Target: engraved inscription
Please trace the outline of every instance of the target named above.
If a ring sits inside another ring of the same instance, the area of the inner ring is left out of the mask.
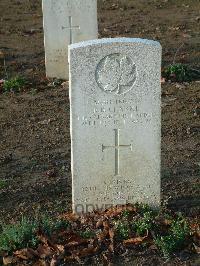
[[[101,60],[97,66],[96,71],[96,81],[98,85],[104,92],[119,95],[124,94],[131,90],[136,80],[137,73],[136,70],[136,66],[131,59],[127,56],[116,53],[117,54],[111,54],[105,57]]]
[[[119,127],[123,124],[130,123],[148,123],[152,120],[153,114],[146,111],[142,111],[137,105],[134,99],[130,98],[131,99],[115,100],[107,100],[103,101],[93,100],[88,100],[88,106],[90,106],[90,110],[86,114],[82,114],[77,117],[78,121],[80,122],[82,126],[96,126],[96,125],[104,127],[108,126]]]
[[[126,204],[139,199],[145,201],[149,198],[148,197],[144,192],[144,188],[139,185],[135,183],[134,178],[130,179],[123,176],[118,175],[116,180],[114,176],[113,176],[112,180],[108,181],[104,181],[104,185],[101,189],[96,187],[97,186],[92,187],[84,186],[81,188],[82,194],[83,197],[77,198],[75,199],[82,204],[86,203],[86,204],[95,206],[98,210],[101,206],[101,204],[107,204],[109,201],[111,205],[116,203],[114,202],[123,202],[123,204]]]

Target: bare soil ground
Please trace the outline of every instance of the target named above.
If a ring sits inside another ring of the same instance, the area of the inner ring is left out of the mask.
[[[39,215],[45,212],[55,214],[71,209],[70,139],[69,128],[69,110],[68,85],[64,86],[57,84],[45,78],[43,38],[41,0],[0,0],[0,79],[5,78],[6,72],[10,77],[21,73],[28,81],[27,89],[19,94],[0,94],[0,179],[4,185],[0,187],[0,221],[20,220],[21,215]],[[200,168],[200,155],[199,133],[200,129],[199,110],[200,83],[196,82],[183,84],[165,83],[162,87],[162,200],[172,209],[182,211],[191,217],[199,216],[200,204],[200,182],[199,178]],[[172,63],[177,50],[180,46],[175,62],[185,63],[195,68],[199,68],[200,50],[200,0],[194,0],[100,0],[98,5],[99,37],[113,37],[122,36],[148,38],[160,41],[163,47],[163,66]]]

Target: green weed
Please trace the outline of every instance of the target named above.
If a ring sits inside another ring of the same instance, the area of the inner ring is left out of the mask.
[[[0,234],[0,251],[6,251],[10,253],[18,249],[24,248],[27,247],[32,247],[34,248],[37,244],[38,242],[36,234],[37,228],[37,224],[28,220],[24,218],[23,218],[21,222],[17,224],[2,226],[2,231]]]
[[[12,78],[5,81],[3,85],[3,91],[6,92],[20,92],[20,90],[24,87],[25,83],[25,79],[23,77],[17,76],[14,78]]]
[[[131,227],[134,232],[136,232],[137,235],[142,236],[146,234],[147,232],[148,231],[154,227],[154,223],[153,222],[154,220],[154,216],[152,211],[148,211],[144,213],[142,217],[141,217],[137,220],[133,222]]]
[[[89,239],[94,237],[95,235],[96,234],[92,231],[87,229],[88,230],[80,232],[80,236],[85,239]]]
[[[160,236],[156,237],[154,241],[157,246],[162,253],[165,258],[168,258],[175,252],[182,249],[183,248],[187,238],[190,234],[190,231],[189,226],[186,220],[180,217],[177,218],[179,219],[174,220],[171,225],[168,234],[164,236]]]
[[[130,216],[130,211],[128,210],[124,210],[121,215],[121,218],[124,219],[128,219]]]
[[[142,215],[147,212],[150,212],[151,210],[150,206],[146,204],[138,203],[136,203],[136,207],[138,211],[138,213],[140,213]]]
[[[37,222],[22,218],[21,222],[11,225],[5,225],[1,226],[0,239],[0,252],[2,251],[6,251],[9,253],[11,253],[16,250],[21,249],[28,247],[32,247],[33,248],[37,246],[39,242],[37,235],[38,232],[40,231],[50,237],[52,233],[58,230],[66,229],[69,225],[69,222],[65,220],[57,220],[53,221],[53,220],[47,217],[41,219],[41,221]]]
[[[182,64],[178,63],[180,64],[174,64],[170,65],[163,70],[162,75],[162,76],[168,80],[170,80],[178,82],[190,82],[193,80],[199,79],[200,77],[200,71],[193,69],[186,65]]]
[[[36,95],[38,93],[38,89],[34,88],[31,88],[31,92],[30,90],[31,95]]]
[[[128,222],[124,221],[116,221],[115,224],[116,236],[118,240],[124,240],[128,239],[130,234],[130,230]]]
[[[56,231],[61,230],[67,229],[70,225],[70,223],[66,220],[58,219],[60,220],[55,220],[51,219],[47,216],[44,216],[39,223],[39,227],[42,232],[49,236],[51,236],[52,233]]]
[[[8,185],[8,183],[4,180],[0,180],[0,189],[3,189],[7,187]]]
[[[67,229],[70,225],[69,221],[65,220],[58,220],[54,222],[54,231],[57,231]]]

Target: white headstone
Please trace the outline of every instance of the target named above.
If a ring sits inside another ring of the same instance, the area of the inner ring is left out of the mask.
[[[95,39],[98,38],[97,19],[97,0],[42,0],[43,8],[43,20],[44,28],[45,48],[45,52],[46,74],[48,77],[65,79],[69,79],[68,58],[68,45],[74,43],[82,41]]]
[[[160,169],[161,115],[160,99],[161,93],[160,83],[161,61],[161,47],[158,42],[140,39],[119,38],[115,39],[106,39],[90,41],[72,45],[69,48],[70,76],[71,122],[72,160],[73,211],[78,212],[86,212],[95,209],[104,209],[112,205],[140,202],[156,207],[160,205]]]

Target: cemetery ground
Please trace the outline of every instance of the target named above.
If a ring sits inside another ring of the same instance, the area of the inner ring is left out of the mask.
[[[20,75],[25,81],[21,80],[19,86],[22,91],[4,93],[1,84],[0,106],[0,221],[5,223],[19,221],[23,215],[29,217],[41,217],[45,212],[49,216],[56,216],[71,209],[70,139],[69,126],[69,112],[68,83],[58,80],[45,79],[43,38],[41,1],[28,1],[0,0],[0,10],[3,10],[0,20],[0,79],[7,79]],[[199,218],[200,194],[199,169],[200,160],[198,156],[199,150],[199,92],[200,84],[196,79],[189,82],[163,82],[162,87],[162,196],[164,204],[174,211],[181,211],[192,221]],[[119,1],[101,0],[98,8],[99,26],[99,37],[114,37],[121,36],[146,38],[160,41],[163,48],[163,68],[174,62],[187,64],[190,68],[199,70],[200,42],[199,32],[200,22],[200,4],[198,0],[156,1]],[[164,260],[149,251],[149,254],[142,254],[137,261],[145,265],[162,264]],[[181,265],[185,259],[192,263],[194,259],[189,253],[174,260],[172,264]],[[12,84],[7,86],[7,90],[14,86],[18,91],[18,85],[16,81]]]

